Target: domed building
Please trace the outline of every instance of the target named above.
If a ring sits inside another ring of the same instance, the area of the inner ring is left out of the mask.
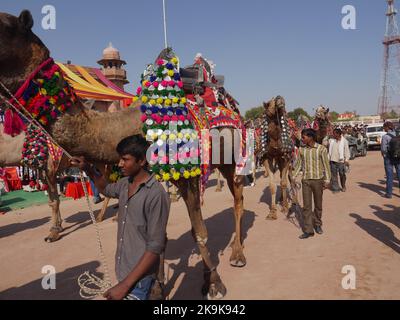
[[[104,48],[102,59],[98,61],[102,68],[97,68],[72,64],[70,60],[65,64],[57,62],[67,77],[67,81],[76,91],[76,93],[81,99],[87,109],[104,112],[114,112],[129,106],[132,102],[133,95],[124,90],[124,85],[128,83],[126,70],[122,67],[127,63],[121,59],[119,51],[110,44],[105,50]]]
[[[101,69],[104,76],[117,85],[119,88],[124,89],[124,85],[128,84],[129,82],[127,79],[126,71],[123,67],[127,63],[121,59],[119,51],[115,48],[110,43],[108,47],[103,50],[103,55],[102,59],[96,62],[103,67]]]

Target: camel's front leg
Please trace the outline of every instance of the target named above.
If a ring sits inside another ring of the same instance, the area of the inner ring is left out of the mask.
[[[289,211],[288,191],[288,178],[289,168],[289,164],[286,160],[285,162],[281,169],[280,170],[281,183],[282,201],[282,209],[283,213],[287,214]]]
[[[60,201],[58,192],[57,188],[56,177],[56,170],[49,170],[45,172],[45,179],[48,185],[48,191],[47,189],[49,200],[49,205],[52,211],[52,217],[51,222],[52,226],[50,230],[50,233],[45,239],[46,242],[54,242],[60,239],[61,237],[60,233],[63,231],[62,224],[60,209]]]
[[[222,192],[221,174],[220,170],[219,172],[218,170],[217,179],[217,184],[215,192]]]
[[[234,198],[235,231],[235,237],[231,245],[232,249],[232,253],[230,259],[230,264],[235,267],[243,267],[247,264],[245,256],[243,252],[242,225],[242,220],[244,208],[243,203],[243,194],[244,176],[239,176],[235,174],[235,165],[225,165],[219,168],[219,169],[227,181],[228,186]]]
[[[266,167],[266,172],[268,172],[269,180],[269,184],[271,195],[271,201],[270,212],[265,219],[270,220],[277,220],[277,216],[276,195],[276,185],[274,179],[274,174],[272,170],[273,166],[273,161],[266,160],[264,163],[265,169]]]
[[[164,269],[165,253],[160,254],[160,259],[158,271],[156,280],[153,285],[150,295],[149,300],[164,300],[164,288],[165,274]],[[166,242],[167,244],[167,239]]]
[[[177,182],[178,187],[187,207],[192,227],[192,234],[197,244],[204,263],[204,279],[205,281],[202,290],[203,295],[210,299],[222,299],[226,294],[226,289],[217,271],[216,266],[212,263],[209,251],[206,245],[208,236],[206,227],[202,216],[200,202],[200,197],[199,178],[194,178],[190,179],[182,179]]]

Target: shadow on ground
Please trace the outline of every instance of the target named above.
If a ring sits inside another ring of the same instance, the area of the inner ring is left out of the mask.
[[[190,259],[193,258],[193,254],[199,255],[199,251],[193,240],[192,232],[188,231],[176,240],[169,240],[167,245],[166,256],[167,260],[180,260],[177,264],[171,263],[165,268],[166,276],[169,277],[169,268],[173,270],[172,278],[168,279],[165,290],[167,297],[175,285],[178,278],[183,278],[173,297],[174,300],[186,300],[203,299],[201,292],[203,281],[203,264],[200,260],[194,267],[189,265]],[[235,228],[233,209],[227,209],[205,220],[205,223],[209,234],[207,245],[210,251],[211,258],[215,265],[219,265],[219,254],[230,255],[231,251],[228,247],[232,239]],[[254,212],[245,210],[242,221],[242,239],[246,239],[248,231],[252,228],[256,216]],[[224,280],[223,274],[220,275],[223,282]],[[244,251],[245,256],[247,251]],[[227,287],[228,292],[230,287]]]
[[[366,189],[376,194],[380,195],[384,195],[386,192],[386,188],[385,186],[386,182],[385,182],[382,184],[380,180],[379,185],[375,184],[371,184],[362,182],[358,182],[359,187]],[[399,197],[400,199],[400,196],[396,194],[393,194],[394,197]]]
[[[392,229],[383,223],[379,221],[371,219],[366,219],[355,213],[351,213],[350,216],[355,219],[355,224],[377,240],[389,247],[399,254],[400,254],[400,240],[395,235]],[[379,207],[375,206],[370,206],[375,210],[374,214],[378,217],[386,221],[390,220],[389,222],[393,223],[394,219],[398,224],[398,217],[391,216],[390,219],[387,215],[384,210]]]
[[[80,288],[77,282],[78,277],[84,272],[89,271],[102,279],[103,275],[104,274],[95,272],[100,265],[99,261],[93,261],[91,262],[70,268],[69,268],[61,272],[56,273],[56,290],[44,290],[42,286],[42,277],[29,283],[22,285],[22,286],[10,288],[0,292],[0,300],[83,300],[79,293]],[[40,276],[40,270],[38,270]]]
[[[0,238],[4,238],[15,234],[21,232],[31,229],[34,229],[43,225],[50,222],[50,217],[45,217],[43,218],[37,219],[20,223],[14,223],[0,227]]]

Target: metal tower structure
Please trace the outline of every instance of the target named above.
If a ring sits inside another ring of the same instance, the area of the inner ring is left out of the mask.
[[[379,100],[378,113],[379,115],[392,111],[400,112],[400,35],[396,19],[397,11],[394,4],[394,0],[387,0],[388,6],[386,17],[386,31],[383,43],[384,47],[384,55],[382,75],[381,86],[381,91]]]

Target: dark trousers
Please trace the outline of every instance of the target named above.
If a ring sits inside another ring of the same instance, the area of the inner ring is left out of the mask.
[[[314,233],[314,227],[318,226],[322,227],[322,207],[324,184],[324,180],[323,179],[319,180],[302,180],[303,204],[304,230],[303,231],[307,233]],[[312,209],[312,203],[314,199],[314,212]]]
[[[332,190],[333,191],[339,191],[344,188],[346,188],[346,181],[345,164],[331,161],[330,164],[332,176],[331,180]],[[339,186],[338,179],[338,174],[340,178],[341,189]]]
[[[386,194],[390,196],[392,195],[393,191],[394,170],[394,168],[395,168],[399,184],[400,187],[400,163],[396,163],[392,161],[387,157],[384,157],[384,164],[386,176]]]

